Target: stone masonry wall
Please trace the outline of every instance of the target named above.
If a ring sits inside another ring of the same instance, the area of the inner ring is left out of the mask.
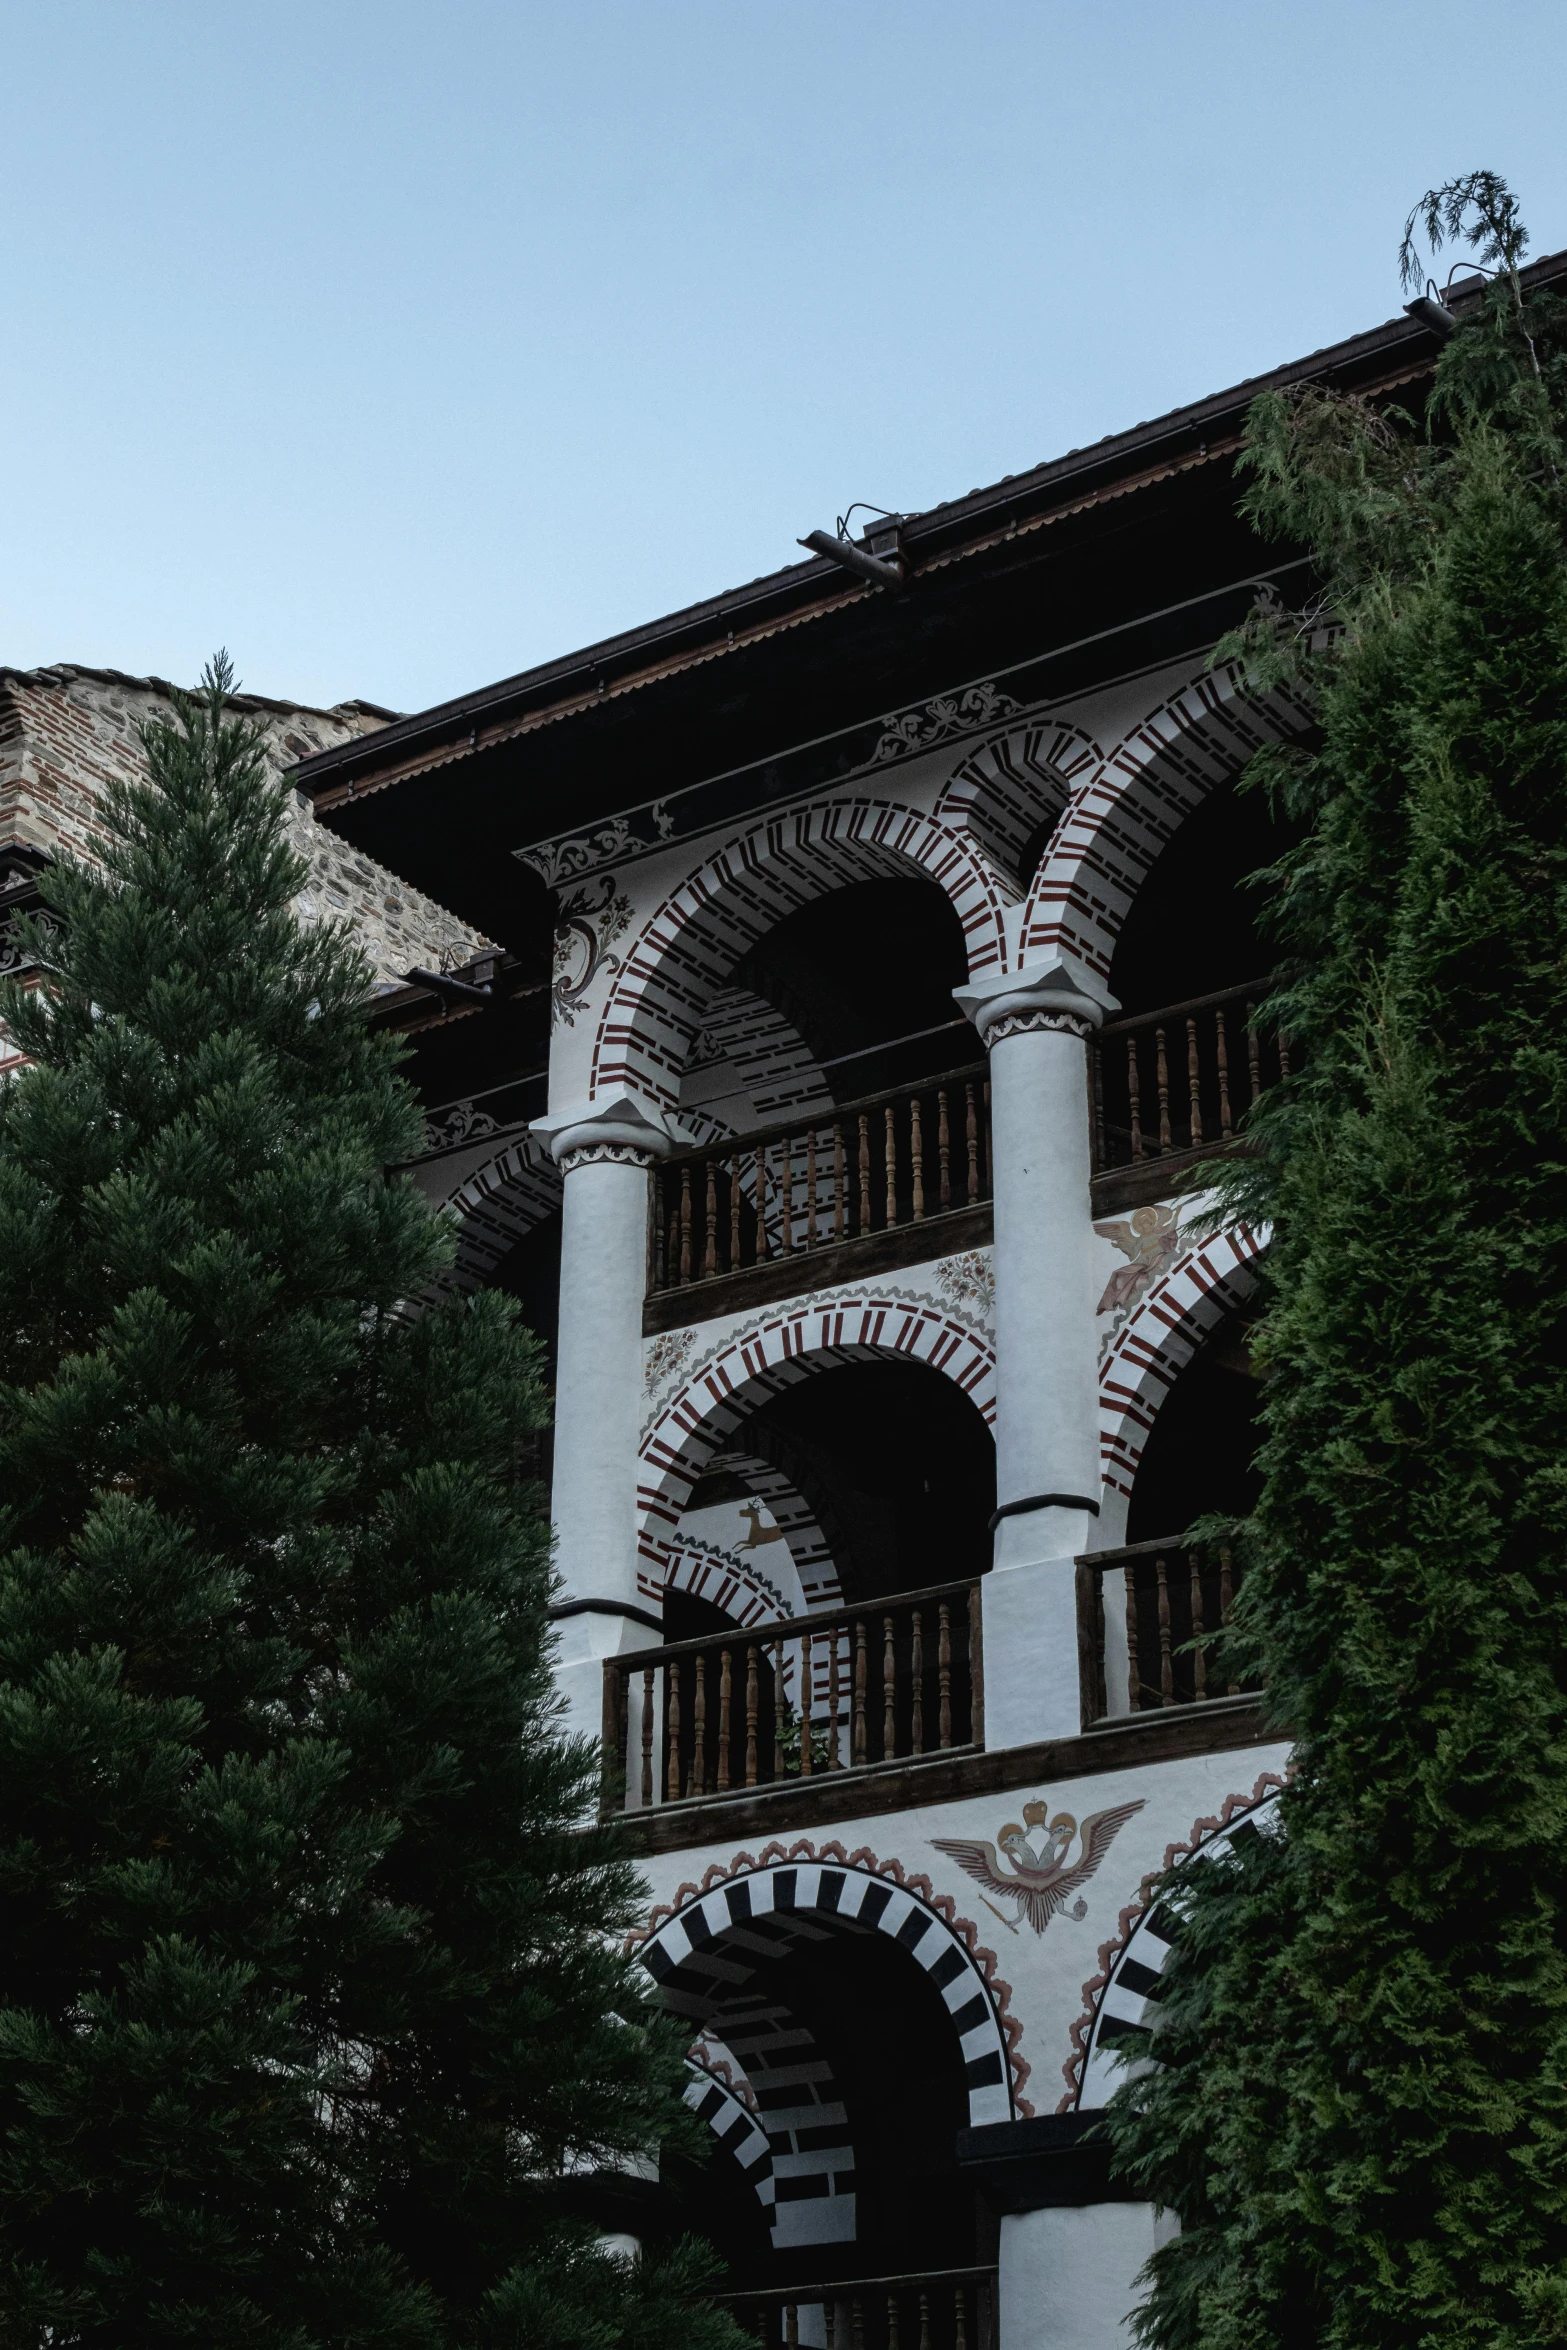
[[[163,681],[61,663],[31,672],[0,667],[0,840],[47,850],[62,848],[91,859],[102,839],[101,796],[112,778],[132,779],[146,772],[137,723],[169,711],[171,688]],[[291,794],[289,822],[294,845],[311,867],[310,881],[295,903],[303,921],[346,916],[375,963],[378,988],[396,983],[410,967],[462,963],[489,943],[443,908],[319,826],[303,794]],[[323,710],[242,694],[235,706],[269,721],[276,770],[377,728],[394,714],[358,701]]]

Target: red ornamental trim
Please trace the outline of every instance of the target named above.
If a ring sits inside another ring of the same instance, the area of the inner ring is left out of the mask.
[[[628,1935],[624,1947],[628,1954],[687,1906],[721,1884],[778,1864],[812,1862],[854,1869],[868,1875],[884,1877],[913,1894],[938,1915],[967,1950],[988,1991],[1007,2046],[1014,2108],[1021,2117],[1033,2119],[1036,2109],[1021,2093],[1033,2069],[1018,2051],[1024,2028],[1011,2011],[1012,1986],[997,1973],[997,1955],[979,1942],[976,1924],[958,1915],[953,1897],[936,1891],[926,1874],[906,1871],[897,1858],[880,1859],[865,1845],[850,1853],[835,1839],[819,1847],[804,1837],[787,1846],[773,1841],[756,1856],[741,1851],[729,1862],[709,1865],[699,1883],[688,1881],[679,1886],[671,1903],[654,1906],[645,1925]]]
[[[1195,1822],[1188,1839],[1168,1846],[1160,1866],[1146,1873],[1134,1899],[1120,1911],[1114,1935],[1099,1947],[1098,1972],[1083,1985],[1083,2010],[1069,2031],[1073,2052],[1061,2070],[1068,2085],[1056,2109],[1059,2114],[1075,2110],[1082,2087],[1082,2069],[1098,2004],[1109,1983],[1115,1963],[1146,1908],[1152,1885],[1180,1859],[1188,1858],[1240,1815],[1286,1786],[1289,1775],[1268,1771],[1260,1775],[1249,1794],[1228,1795],[1217,1815],[1204,1816]]]

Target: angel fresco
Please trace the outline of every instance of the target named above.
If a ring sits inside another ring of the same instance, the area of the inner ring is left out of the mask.
[[[1023,1918],[1042,1936],[1050,1919],[1075,1895],[1067,1915],[1080,1921],[1088,1909],[1079,1889],[1096,1871],[1123,1823],[1144,1806],[1142,1798],[1089,1815],[1082,1823],[1080,1849],[1074,1862],[1066,1859],[1079,1827],[1073,1814],[1062,1812],[1048,1819],[1048,1803],[1035,1798],[1023,1807],[1023,1822],[1003,1825],[996,1841],[1010,1866],[1004,1870],[995,1845],[987,1840],[933,1839],[935,1848],[949,1855],[988,1892],[1016,1902],[1019,1921]],[[987,1900],[987,1905],[1010,1926],[1011,1922]]]
[[[1137,1209],[1129,1219],[1095,1222],[1094,1231],[1112,1242],[1130,1262],[1113,1272],[1095,1312],[1124,1315],[1161,1272],[1174,1262],[1182,1249],[1178,1207],[1166,1204]]]

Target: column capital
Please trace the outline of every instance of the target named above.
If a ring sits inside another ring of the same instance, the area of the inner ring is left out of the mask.
[[[529,1131],[544,1141],[563,1172],[583,1163],[607,1163],[649,1166],[693,1139],[674,1117],[626,1089],[617,1090],[573,1104],[530,1122]]]
[[[992,973],[952,993],[961,1010],[973,1021],[987,1050],[1008,1036],[1045,1030],[1089,1037],[1119,1005],[1097,973],[1073,959],[1057,956],[1021,971]]]

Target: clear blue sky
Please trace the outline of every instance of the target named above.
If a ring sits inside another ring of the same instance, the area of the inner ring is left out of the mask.
[[[1513,181],[1540,253],[1567,245],[1567,10],[1560,0],[1423,0],[1034,0],[199,0],[0,0],[0,239],[5,253],[0,411],[0,662],[75,661],[189,678],[220,641],[256,690],[326,702],[353,695],[415,709],[775,568],[854,497],[914,510],[1039,461],[1372,324],[1398,307],[1394,252],[1406,209],[1429,183],[1483,164]]]

